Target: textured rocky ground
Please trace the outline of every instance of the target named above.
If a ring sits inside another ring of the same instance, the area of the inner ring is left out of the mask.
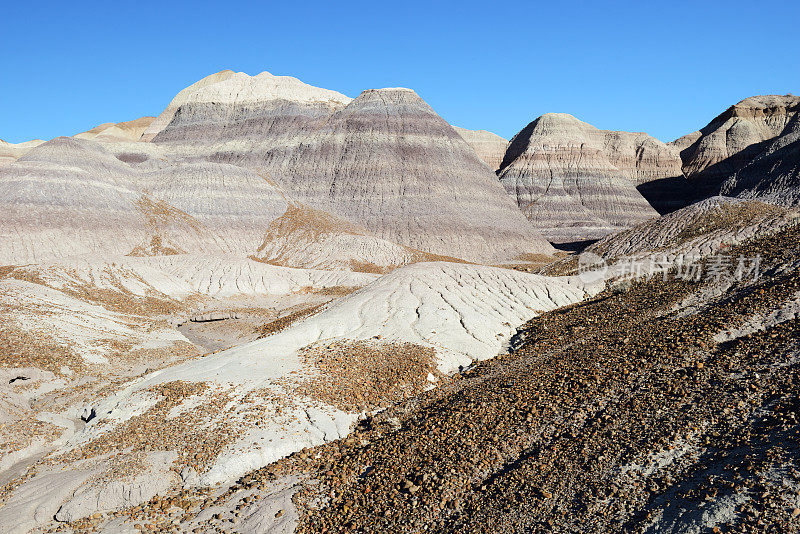
[[[402,268],[377,279],[377,275],[277,267],[249,260],[174,255],[152,258],[118,258],[9,269],[5,275],[3,309],[12,331],[3,332],[8,354],[10,412],[3,461],[9,476],[1,492],[0,525],[15,517],[21,532],[52,519],[69,522],[137,505],[181,487],[192,488],[229,484],[245,473],[301,449],[345,436],[358,413],[408,399],[441,382],[450,372],[496,354],[513,333],[513,326],[544,310],[575,302],[596,291],[576,279],[552,279],[498,268],[446,263],[423,263]],[[247,343],[247,335],[259,337],[242,317],[263,317],[265,338]],[[238,336],[239,346],[211,354],[204,349],[213,342],[224,343]],[[191,320],[209,322],[202,335],[184,328]],[[43,341],[49,339],[67,348],[57,352]]]
[[[13,516],[15,529],[26,531],[57,512],[65,499],[73,503],[59,517],[79,517],[81,509],[124,505],[165,489],[173,477],[163,469],[171,463],[181,442],[202,452],[205,436],[170,429],[170,421],[158,420],[154,411],[130,425],[138,434],[122,432],[106,439],[106,447],[123,447],[125,458],[95,443],[90,450],[71,442],[95,419],[102,417],[97,405],[129,382],[209,352],[206,345],[240,344],[259,337],[261,325],[299,307],[321,304],[373,281],[374,275],[281,268],[250,261],[221,257],[213,259],[169,256],[162,258],[87,258],[21,267],[5,267],[0,274],[0,321],[3,417],[0,432],[0,500],[0,530],[7,531]],[[183,326],[221,317],[201,330],[186,331]]]
[[[512,353],[477,364],[427,392],[397,397],[390,409],[359,419],[349,437],[302,451],[244,476],[231,486],[167,492],[142,505],[52,527],[84,530],[135,527],[147,531],[189,530],[227,532],[266,528],[296,528],[301,532],[378,531],[505,532],[562,531],[705,532],[800,531],[800,450],[797,446],[798,427],[796,312],[785,313],[773,321],[757,321],[799,299],[798,256],[800,233],[794,224],[778,232],[731,247],[728,253],[763,258],[761,277],[738,280],[702,278],[698,281],[656,277],[614,286],[586,301],[541,314],[520,328],[521,345]],[[354,362],[340,346],[305,355],[345,373]],[[424,351],[413,357],[407,350],[382,346],[380,358],[402,354],[401,378],[405,369],[428,365]],[[369,376],[367,368],[352,378]]]
[[[450,385],[362,424],[357,444],[314,451],[309,469],[317,482],[308,485],[297,501],[305,505],[300,530],[311,532],[327,529],[415,531],[425,525],[433,531],[651,531],[696,532],[711,530],[798,529],[796,385],[797,377],[796,318],[726,343],[715,343],[714,336],[758,311],[782,306],[786,299],[795,299],[799,285],[792,263],[799,243],[796,228],[735,251],[765,256],[766,275],[760,282],[718,288],[713,298],[702,299],[699,308],[687,309],[685,302],[709,288],[703,284],[653,280],[635,284],[626,292],[609,292],[589,302],[540,316],[526,325],[527,341],[514,355],[482,364]],[[337,452],[342,455],[332,473],[324,467]],[[396,416],[396,428],[386,423]]]

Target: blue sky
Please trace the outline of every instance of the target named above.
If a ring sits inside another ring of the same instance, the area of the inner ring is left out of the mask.
[[[74,134],[104,122],[116,122],[160,113],[178,90],[211,73],[224,69],[290,75],[312,84],[354,96],[368,88],[402,86],[414,88],[443,118],[458,126],[490,130],[509,138],[543,112],[566,112],[602,128],[646,132],[667,141],[697,129],[733,103],[753,94],[800,92],[800,1],[679,2],[486,2],[460,1],[330,2],[49,2],[6,2],[0,10],[0,138],[13,142]]]

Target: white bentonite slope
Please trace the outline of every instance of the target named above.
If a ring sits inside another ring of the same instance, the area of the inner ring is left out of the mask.
[[[551,278],[491,267],[435,262],[407,266],[381,277],[362,289],[337,301],[321,312],[275,335],[163,371],[132,387],[134,391],[153,384],[179,380],[201,381],[210,380],[221,383],[253,386],[296,369],[297,361],[292,355],[296,350],[316,342],[335,339],[368,340],[378,336],[384,341],[410,342],[429,346],[436,349],[439,369],[446,373],[472,362],[494,356],[513,331],[513,327],[546,310],[575,302],[600,289],[586,286],[577,278]]]
[[[116,474],[98,485],[87,478],[113,468],[113,462],[104,454],[49,463],[58,448],[73,439],[94,405],[130,379],[207,352],[185,337],[176,325],[203,310],[229,306],[246,310],[253,306],[279,309],[284,304],[325,301],[325,289],[332,289],[331,295],[354,290],[375,280],[378,275],[343,271],[324,271],[274,266],[234,256],[203,256],[176,255],[159,257],[90,256],[0,270],[0,337],[4,350],[0,355],[0,478],[6,482],[36,472],[33,481],[6,495],[0,508],[0,525],[16,525],[12,532],[27,532],[36,525],[51,520],[58,511],[60,520],[75,517],[81,510],[117,508],[146,499],[175,481],[168,469],[176,454],[166,445],[145,459],[151,470],[129,476]],[[71,507],[60,508],[67,495],[73,495]],[[127,459],[134,460],[142,450],[131,450]],[[160,437],[151,433],[146,439],[158,444]],[[272,414],[270,418],[276,425],[282,419]],[[72,444],[63,450],[75,451]],[[245,329],[248,323],[237,321]]]
[[[222,443],[203,465],[176,467],[182,477],[173,484],[212,484],[232,481],[244,474],[299,449],[346,435],[355,415],[286,389],[299,378],[321,372],[305,365],[297,350],[317,343],[370,342],[408,342],[434,349],[438,371],[448,372],[477,360],[496,356],[517,326],[540,312],[573,303],[599,291],[600,287],[588,287],[576,278],[551,278],[492,267],[437,262],[408,265],[381,277],[360,290],[336,301],[319,313],[269,337],[151,373],[135,381],[93,408],[98,415],[61,450],[102,450],[102,444],[143,418],[152,422],[137,428],[152,440],[159,440],[159,430],[175,416],[186,422],[152,452],[138,451],[151,467],[149,472],[114,482],[129,487],[126,499],[112,498],[105,483],[88,481],[70,498],[59,497],[58,518],[69,519],[125,505],[134,505],[157,490],[156,478],[169,481],[170,464],[205,443]],[[67,472],[106,470],[104,456],[68,464]],[[166,416],[153,414],[170,398],[177,399]],[[148,258],[142,261],[174,261],[172,257]],[[39,483],[36,476],[18,491]],[[114,461],[123,462],[129,453],[123,451]],[[178,272],[182,267],[173,263],[172,270]],[[202,439],[194,430],[203,428]],[[174,391],[186,392],[175,397]]]
[[[130,258],[125,266],[143,265],[157,270],[187,285],[189,289],[200,294],[216,297],[224,297],[240,295],[272,295],[340,287],[351,288],[364,286],[378,278],[378,274],[293,268],[271,265],[245,258],[228,255],[173,255],[144,258]]]

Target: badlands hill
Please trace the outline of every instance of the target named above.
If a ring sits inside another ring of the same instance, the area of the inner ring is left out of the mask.
[[[16,160],[40,144],[44,143],[44,141],[39,139],[18,143],[9,143],[1,139],[0,140],[0,167]]]
[[[378,237],[429,253],[451,256],[471,261],[495,261],[510,260],[528,253],[549,253],[553,249],[535,231],[507,196],[488,168],[465,141],[412,90],[395,88],[365,91],[345,107],[335,112],[325,124],[305,140],[292,157],[286,173],[274,176],[278,185],[306,204],[335,214],[364,227]]]
[[[85,253],[152,254],[204,252],[254,255],[277,226],[268,226],[285,213],[289,202],[305,205],[363,229],[362,239],[374,239],[362,252],[374,253],[357,261],[381,269],[433,257],[494,262],[513,260],[530,253],[552,253],[552,248],[523,217],[470,146],[411,90],[365,92],[356,102],[339,93],[307,85],[294,78],[264,73],[254,76],[226,71],[208,77],[180,92],[159,117],[100,126],[73,138],[57,138],[0,170],[3,212],[0,225],[9,237],[0,246],[0,257],[4,263],[39,261]],[[353,245],[352,231],[335,238],[315,245],[319,252],[312,264],[321,265],[319,255],[333,257],[345,240]],[[309,266],[308,250],[300,251],[296,241],[291,249],[298,257],[288,259],[286,246],[280,253],[280,264]]]
[[[800,97],[789,95],[784,96],[768,95],[747,98],[729,108],[700,130],[675,141],[671,144],[680,150],[683,172],[696,189],[698,198],[719,194],[753,197],[763,196],[790,205],[796,203],[797,195],[795,191],[798,178],[797,154],[798,118],[800,114]]]
[[[639,192],[635,186],[679,173],[676,156],[669,147],[644,134],[633,134],[600,130],[567,114],[546,114],[532,122],[512,139],[498,172],[500,181],[525,214],[548,239],[555,241],[576,241],[596,238],[656,216],[656,212]]]
[[[721,194],[749,198],[758,198],[795,207],[800,201],[800,107],[778,137],[768,140],[762,151],[723,183],[721,189]]]
[[[0,240],[0,264],[15,264],[37,262],[83,254],[122,254],[145,255],[197,252],[214,253],[238,253],[243,257],[253,252],[262,241],[267,221],[280,216],[288,206],[275,188],[253,172],[234,166],[199,161],[194,163],[170,164],[157,160],[151,164],[131,165],[114,156],[106,145],[93,141],[62,137],[42,144],[15,162],[0,169],[0,234],[7,236]]]
[[[800,241],[796,227],[728,249],[725,254],[762,257],[765,276],[734,281],[706,278],[692,284],[675,277],[645,279],[617,287],[585,302],[540,315],[520,329],[521,346],[511,354],[478,365],[456,381],[360,423],[356,443],[314,448],[307,463],[301,457],[244,479],[242,489],[278,474],[295,473],[307,466],[318,484],[301,492],[300,532],[311,533],[347,525],[351,530],[462,532],[797,532],[797,469],[800,453],[794,436],[798,433],[797,292],[800,285],[796,255]],[[328,487],[337,487],[335,494],[321,506],[315,505]],[[343,466],[325,472],[330,463]]]
[[[263,73],[256,76],[224,72],[205,79],[181,92],[142,137],[177,157],[188,159],[198,158],[233,164],[255,171],[281,189],[289,199],[359,225],[378,238],[427,253],[478,261],[506,261],[530,253],[549,253],[553,250],[526,222],[470,146],[413,91],[402,89],[366,91],[354,101],[339,93],[310,86],[295,79]]]
[[[118,123],[105,123],[85,132],[74,135],[73,138],[95,140],[105,142],[132,142],[139,141],[144,131],[153,121],[154,117],[143,117],[130,121]],[[19,143],[8,143],[0,139],[0,167],[18,159],[46,141],[38,139]]]

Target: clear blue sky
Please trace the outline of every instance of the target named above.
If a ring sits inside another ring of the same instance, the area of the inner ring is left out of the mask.
[[[545,112],[568,112],[601,128],[644,131],[668,141],[702,126],[728,106],[752,94],[800,92],[800,1],[764,1],[510,2],[375,1],[189,2],[45,2],[5,2],[0,12],[0,138],[13,142],[78,133],[102,122],[116,122],[159,113],[180,89],[211,73],[224,69],[290,75],[314,85],[336,90],[354,97],[363,89],[392,86],[412,87],[450,123],[472,129],[487,129],[509,138],[531,120]]]

